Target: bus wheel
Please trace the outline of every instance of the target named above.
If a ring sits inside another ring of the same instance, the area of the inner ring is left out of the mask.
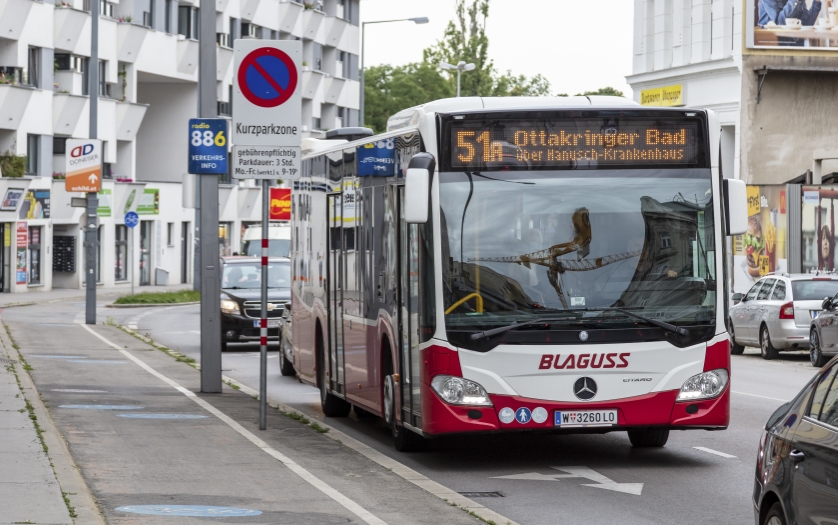
[[[324,353],[322,347],[322,338],[318,336],[318,353],[317,372],[319,381],[321,408],[326,417],[344,417],[348,416],[352,406],[344,400],[339,398],[328,392],[328,379],[326,372]]]
[[[633,447],[641,448],[662,447],[667,443],[669,435],[669,429],[661,429],[651,428],[649,429],[630,429],[627,431],[629,439]]]
[[[392,373],[385,376],[384,385],[384,415],[385,421],[390,428],[393,437],[395,449],[400,452],[409,452],[423,450],[426,445],[426,440],[421,436],[407,429],[398,423],[396,416],[395,392],[396,392],[395,384]]]

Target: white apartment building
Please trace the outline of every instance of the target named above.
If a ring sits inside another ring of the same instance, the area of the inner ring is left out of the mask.
[[[97,281],[104,286],[191,283],[194,254],[194,210],[183,207],[182,182],[187,170],[187,121],[197,114],[199,0],[100,0],[98,64],[90,64],[91,22],[88,0],[0,0],[0,155],[6,159],[0,185],[0,235],[4,240],[0,255],[0,287],[4,293],[83,287],[82,209],[69,206],[72,195],[64,191],[63,171],[66,138],[89,138],[88,72],[95,66],[99,69],[98,138],[103,141],[103,189],[100,195],[100,245]],[[218,115],[227,118],[232,113],[233,41],[239,38],[302,40],[304,53],[301,80],[304,136],[318,136],[332,128],[357,125],[359,102],[359,0],[216,0]],[[249,181],[236,182],[228,176],[221,176],[219,240],[222,254],[238,252],[243,228],[260,220],[260,189]],[[130,235],[122,219],[129,209],[140,213],[141,223]],[[19,156],[26,157],[20,178],[9,168]]]
[[[781,184],[804,175],[820,183],[820,172],[838,171],[838,161],[826,160],[821,166],[816,158],[838,154],[831,131],[838,108],[838,32],[827,30],[833,25],[825,8],[818,15],[825,27],[805,26],[797,33],[775,32],[765,26],[770,18],[763,9],[763,0],[634,0],[633,73],[626,77],[637,102],[648,105],[683,106],[713,109],[719,117],[722,127],[723,174],[745,180],[748,184]],[[807,9],[813,9],[813,0],[806,0]]]

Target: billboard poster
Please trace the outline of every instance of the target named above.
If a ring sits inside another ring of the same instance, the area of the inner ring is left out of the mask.
[[[16,284],[26,284],[28,271],[27,264],[27,250],[29,241],[28,236],[28,224],[25,222],[18,222],[16,232],[16,278],[15,280]]]
[[[270,203],[269,220],[291,221],[291,188],[270,188]]]
[[[18,188],[8,188],[0,205],[0,210],[5,211],[15,211],[19,203],[23,196],[25,190]]]
[[[110,217],[112,213],[112,191],[110,188],[106,189],[102,188],[98,193],[98,202],[97,215],[100,217]]]
[[[46,219],[50,218],[50,190],[28,190],[19,211],[19,219],[23,220]]]
[[[733,237],[733,262],[734,292],[745,293],[761,276],[774,272],[786,272],[788,267],[788,256],[787,252],[788,228],[786,212],[786,189],[784,185],[776,186],[747,186],[748,204],[748,231],[743,235]]]
[[[753,49],[775,49],[807,51],[812,50],[838,50],[838,5],[829,6],[832,2],[816,0],[746,0],[746,47]]]
[[[801,225],[802,229],[802,271],[808,273],[819,271],[831,271],[838,267],[836,259],[836,207],[838,207],[838,186],[802,186],[803,195]]]
[[[159,189],[144,189],[142,194],[140,196],[136,209],[136,213],[139,215],[155,215],[159,214],[159,207],[160,203],[159,196]]]

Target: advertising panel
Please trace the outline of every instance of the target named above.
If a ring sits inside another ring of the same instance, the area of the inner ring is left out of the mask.
[[[8,188],[2,201],[0,204],[0,210],[5,211],[15,211],[20,201],[23,196],[25,190],[18,188]]]
[[[270,212],[269,219],[272,220],[291,221],[291,188],[270,188]]]
[[[788,267],[788,225],[786,213],[786,186],[748,186],[748,231],[743,235],[733,237],[734,292],[745,293],[762,276],[772,272],[786,272]]]
[[[358,176],[393,176],[395,173],[395,139],[390,138],[371,143],[365,144],[356,148],[358,163]]]
[[[67,139],[66,144],[67,155],[65,161],[65,189],[69,192],[98,192],[101,188],[101,155],[102,149],[101,140],[91,139]]]
[[[140,196],[136,209],[136,213],[139,215],[155,215],[159,214],[159,206],[160,202],[159,197],[159,189],[144,189],[142,194]]]
[[[100,217],[110,217],[112,213],[112,189],[103,189],[98,192],[98,202],[97,215]]]
[[[28,190],[21,206],[19,213],[19,219],[25,220],[42,219],[46,219],[50,218],[50,190]]]
[[[26,222],[18,222],[16,232],[16,281],[15,279],[16,284],[26,284],[28,271],[27,264],[28,230],[28,226]]]
[[[807,51],[812,50],[838,50],[838,4],[825,0],[746,0],[746,47],[753,49],[774,49]]]
[[[838,206],[838,186],[803,186],[802,190],[803,196],[801,226],[802,224],[802,271],[808,273],[819,271],[831,271],[838,267],[836,259],[836,206]]]

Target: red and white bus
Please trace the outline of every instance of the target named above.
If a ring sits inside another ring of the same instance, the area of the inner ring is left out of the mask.
[[[303,176],[294,186],[292,204],[292,361],[300,380],[319,387],[325,416],[373,415],[384,416],[399,451],[421,446],[424,438],[453,433],[541,430],[576,432],[627,431],[633,446],[664,446],[670,429],[725,429],[729,424],[730,382],[725,235],[744,233],[746,223],[745,184],[724,179],[719,170],[719,124],[711,111],[676,108],[647,108],[613,97],[527,98],[474,98],[445,99],[400,112],[389,120],[387,133],[367,137],[358,129],[332,132],[333,139],[304,141]]]

